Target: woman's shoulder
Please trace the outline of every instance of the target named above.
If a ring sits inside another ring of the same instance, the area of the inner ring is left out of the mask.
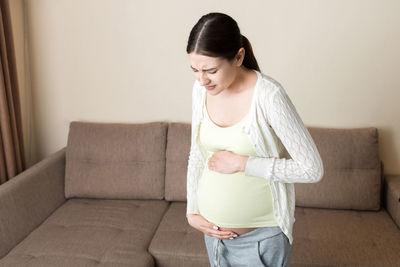
[[[261,81],[259,85],[259,93],[261,97],[261,99],[267,100],[267,101],[271,99],[273,95],[274,95],[278,92],[284,92],[284,89],[280,82],[279,82],[275,79],[269,75],[259,72],[261,76]]]

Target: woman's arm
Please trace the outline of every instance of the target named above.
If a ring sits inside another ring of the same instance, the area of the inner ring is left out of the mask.
[[[197,202],[197,193],[198,181],[202,167],[201,165],[202,163],[200,159],[201,155],[196,142],[192,141],[189,157],[188,163],[187,176],[187,210],[186,214],[199,214]]]
[[[311,136],[296,110],[293,104],[283,88],[277,85],[276,91],[272,93],[266,103],[267,113],[267,120],[287,150],[292,159],[278,158],[270,158],[254,157],[250,156],[247,161],[244,174],[261,177],[275,181],[287,183],[315,183],[321,180],[324,172],[322,160],[315,144]]]
[[[192,110],[191,133],[191,144],[188,162],[187,173],[187,210],[186,214],[199,214],[197,202],[197,192],[198,182],[203,166],[202,157],[200,149],[195,139],[196,135],[195,132],[197,127],[196,123],[199,115],[199,111],[198,104],[200,100],[196,81],[194,82],[192,93]]]

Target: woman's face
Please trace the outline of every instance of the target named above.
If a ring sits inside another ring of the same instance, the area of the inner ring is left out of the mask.
[[[196,78],[202,86],[206,88],[207,92],[213,95],[217,95],[225,89],[230,87],[230,86],[235,80],[237,73],[238,69],[242,62],[239,56],[239,60],[235,59],[231,61],[218,57],[211,57],[203,55],[193,52],[189,54],[190,64]],[[240,56],[240,53],[237,54]]]

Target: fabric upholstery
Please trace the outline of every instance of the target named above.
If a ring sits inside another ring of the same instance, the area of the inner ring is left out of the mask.
[[[384,202],[385,200],[385,206],[388,212],[393,219],[396,224],[400,229],[400,175],[385,175],[384,192],[385,197]]]
[[[296,221],[294,225],[294,238],[291,262],[291,267],[312,266],[395,266],[400,262],[400,230],[393,222],[386,210],[374,211],[360,211],[325,209],[296,207],[295,212]],[[150,245],[149,250],[154,257],[158,266],[209,266],[208,262],[203,261],[208,258],[204,240],[201,233],[190,226],[184,216],[186,209],[186,202],[172,202],[158,228]]]
[[[62,148],[26,170],[0,186],[0,259],[6,254],[32,231],[44,221],[47,217],[63,203],[65,202],[64,193],[65,152],[65,148]]]
[[[342,129],[335,129],[310,127],[310,133],[314,139],[323,160],[324,168],[324,177],[319,183],[313,184],[295,184],[296,198],[296,206],[342,209],[367,210],[379,210],[381,197],[381,166],[378,153],[378,135],[377,128],[372,127],[366,128]]]
[[[168,206],[167,202],[163,200],[119,200],[97,199],[70,199],[58,209],[41,225],[19,244],[4,258],[0,262],[0,266],[60,267],[101,266],[135,266],[139,267],[154,266],[153,258],[147,251],[150,241],[162,217]]]
[[[67,147],[50,156],[4,184],[0,186],[0,266],[66,267],[73,266],[191,266],[196,267],[209,266],[203,233],[191,227],[186,220],[186,175],[190,144],[190,123],[154,123],[132,124],[71,122]],[[395,223],[399,221],[400,175],[385,175],[384,185],[381,180],[382,168],[378,155],[378,137],[376,128],[335,129],[308,127],[324,162],[324,178],[317,184],[296,184],[296,201],[293,250],[291,258],[291,267],[320,266],[397,266],[400,261],[400,227]],[[381,192],[386,209],[379,209]]]
[[[157,266],[170,267],[182,266],[205,267],[210,267],[204,240],[202,232],[198,231],[189,225],[185,216],[186,210],[186,202],[172,202],[164,216],[149,246],[149,252],[154,256]]]
[[[190,134],[191,130],[190,124],[186,123],[170,123],[168,127],[167,147],[166,156],[166,164],[165,187],[165,199],[169,201],[186,201],[186,175],[188,163],[190,144]]]
[[[130,124],[116,123],[71,122],[68,140],[66,155],[65,194],[66,198],[79,197],[121,199],[163,199],[164,195],[165,155],[167,128],[167,122],[157,122]]]
[[[296,221],[294,225],[294,233],[293,252],[291,260],[291,266],[295,267],[304,266],[374,266],[378,267],[389,266],[399,266],[400,260],[400,230],[393,222],[386,210],[374,211],[362,211],[340,210],[296,207],[295,213]]]

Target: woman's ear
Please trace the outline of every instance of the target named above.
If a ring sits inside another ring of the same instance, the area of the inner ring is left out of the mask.
[[[238,67],[240,67],[242,64],[244,60],[245,54],[245,50],[242,46],[238,51],[235,57],[235,62]]]

